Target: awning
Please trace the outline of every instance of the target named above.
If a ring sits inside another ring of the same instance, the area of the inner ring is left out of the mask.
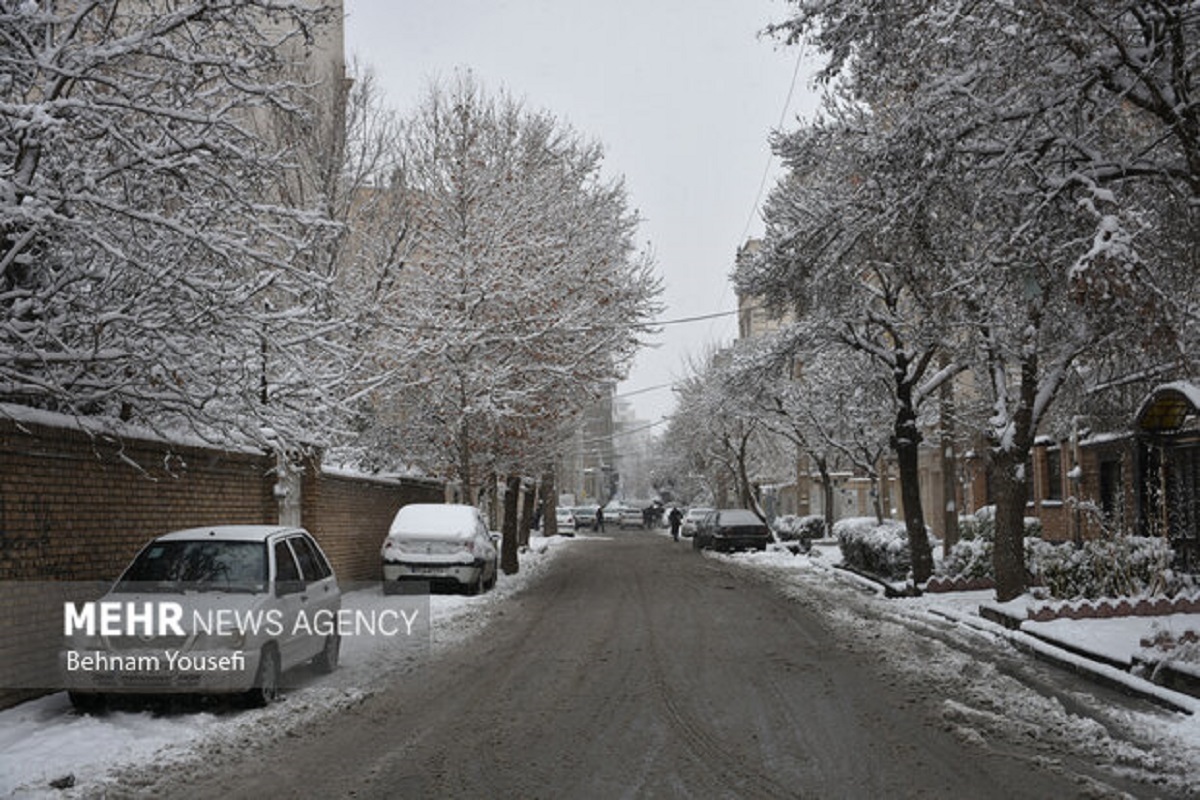
[[[1142,403],[1135,418],[1136,427],[1142,431],[1154,433],[1169,433],[1181,430],[1189,416],[1200,413],[1200,387],[1188,382],[1176,382],[1157,387]]]

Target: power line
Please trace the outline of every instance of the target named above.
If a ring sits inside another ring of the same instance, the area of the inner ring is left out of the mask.
[[[614,395],[614,399],[621,399],[666,388],[672,388],[677,384],[673,383],[665,383],[657,385],[618,394]]]
[[[784,123],[793,98],[801,65],[806,51],[806,43],[801,41],[788,91],[784,105],[780,115],[780,119],[776,127],[781,130]],[[758,210],[775,155],[771,152],[768,156],[761,178],[757,193],[741,237],[741,242],[745,241],[751,225]]]
[[[734,315],[739,313],[738,309],[730,311],[718,312],[708,314],[650,323],[647,326],[662,326],[689,323]]]

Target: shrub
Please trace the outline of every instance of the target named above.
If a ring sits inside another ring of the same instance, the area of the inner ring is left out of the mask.
[[[995,529],[995,506],[985,506],[972,515],[959,517],[959,535],[960,541],[969,541],[981,539],[988,541],[994,541]],[[1035,517],[1024,517],[1024,537],[1042,538],[1043,530],[1041,520]]]
[[[1026,518],[1024,543],[1027,568],[1034,583],[1045,586],[1050,596],[1059,599],[1090,599],[1136,595],[1175,594],[1187,585],[1187,576],[1176,576],[1170,568],[1173,553],[1168,541],[1160,537],[1141,537],[1118,535],[1087,541],[1081,548],[1069,543],[1052,543],[1041,540],[1041,527],[1034,518]],[[994,536],[994,512],[988,507],[974,515],[960,519],[961,540],[952,548],[940,566],[939,574],[950,579],[961,578],[966,580],[994,578],[992,559]]]
[[[798,541],[806,543],[825,537],[825,525],[823,516],[809,516],[781,515],[774,520],[772,526],[780,541]]]
[[[1112,538],[1086,541],[1081,548],[1070,543],[1056,544],[1039,542],[1029,563],[1030,569],[1046,587],[1052,597],[1061,599],[1115,597],[1137,595],[1174,594],[1181,585],[1170,568],[1174,552],[1166,539],[1159,537],[1116,536]]]
[[[995,506],[985,506],[974,514],[959,518],[959,541],[952,546],[938,569],[938,574],[951,579],[978,580],[994,580],[992,559],[995,535]],[[1025,517],[1024,522],[1025,552],[1027,566],[1034,556],[1034,544],[1040,540],[1043,532],[1041,521],[1035,517]]]
[[[993,540],[973,537],[958,541],[946,555],[941,564],[938,573],[949,578],[961,578],[965,580],[994,579],[992,563]]]
[[[834,523],[833,534],[837,538],[844,562],[848,565],[890,580],[902,580],[907,578],[911,568],[911,555],[906,531],[903,523],[886,519],[881,525],[873,518],[847,518]]]

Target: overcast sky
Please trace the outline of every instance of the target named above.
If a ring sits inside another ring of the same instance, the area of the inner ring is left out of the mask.
[[[788,102],[799,52],[757,35],[766,25],[786,17],[788,8],[782,0],[493,0],[345,0],[346,55],[374,72],[391,106],[406,114],[418,103],[432,79],[449,78],[459,68],[470,68],[488,91],[505,89],[534,109],[544,109],[606,147],[606,172],[624,177],[631,205],[642,214],[641,243],[651,248],[664,283],[665,321],[735,310],[736,302],[729,280],[736,251],[745,238],[763,232],[756,204],[764,175],[769,170],[768,189],[779,172],[766,140],[783,118],[789,128],[816,106],[805,63]],[[648,390],[684,376],[687,359],[736,337],[736,316],[710,320],[664,326],[656,347],[642,351],[618,393],[633,402],[640,418],[653,423],[672,411],[675,396],[667,387]]]

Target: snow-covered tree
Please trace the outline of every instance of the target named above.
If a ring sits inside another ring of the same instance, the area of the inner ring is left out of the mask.
[[[914,143],[910,152],[925,168],[885,172],[897,199],[934,179],[955,202],[942,202],[925,238],[949,313],[960,323],[948,343],[962,360],[971,362],[989,408],[978,427],[988,440],[997,496],[996,572],[1000,599],[1010,599],[1025,588],[1021,520],[1028,489],[1024,466],[1035,436],[1069,379],[1115,352],[1136,353],[1141,363],[1186,363],[1187,330],[1195,328],[1194,292],[1197,140],[1196,48],[1200,38],[1200,9],[1195,4],[1137,0],[1080,0],[1068,3],[883,2],[879,0],[831,0],[821,3],[795,2],[796,17],[778,29],[793,38],[810,37],[830,58],[827,74],[885,125],[873,126],[872,137]]]
[[[705,484],[703,495],[718,503],[734,504],[765,517],[758,491],[758,480],[762,477],[794,469],[794,449],[779,447],[779,437],[769,436],[763,407],[764,385],[757,380],[762,355],[759,343],[754,340],[739,340],[730,347],[710,353],[690,366],[690,374],[676,386],[679,401],[665,437],[672,456],[671,470],[677,483],[686,487],[691,476],[698,476]],[[736,499],[729,499],[731,489]]]
[[[387,189],[403,207],[407,239],[388,301],[381,306],[374,337],[379,362],[391,370],[372,395],[373,412],[406,457],[434,473],[458,480],[469,498],[489,475],[540,474],[568,421],[600,386],[623,375],[657,306],[660,289],[649,255],[634,244],[639,217],[628,209],[623,183],[602,175],[603,150],[544,112],[532,112],[507,95],[490,96],[467,74],[448,86],[434,86],[405,126],[400,165]]]
[[[914,577],[921,582],[932,573],[932,556],[920,498],[918,454],[923,435],[918,423],[925,400],[960,367],[955,363],[936,370],[938,351],[951,336],[944,308],[944,263],[936,241],[950,220],[949,202],[955,195],[930,174],[927,152],[921,145],[922,132],[896,128],[887,105],[872,109],[845,95],[830,94],[823,119],[775,140],[775,147],[790,171],[769,197],[764,213],[767,226],[764,246],[758,258],[743,262],[734,278],[741,291],[764,298],[774,309],[795,311],[799,336],[821,350],[830,347],[849,351],[848,360],[866,356],[891,387],[893,414],[891,444],[897,460],[906,527],[912,548]]]
[[[337,381],[325,368],[321,305],[326,286],[307,259],[325,233],[320,205],[295,207],[281,197],[279,178],[298,167],[292,143],[269,136],[275,121],[309,115],[300,78],[309,37],[327,17],[304,3],[273,0],[109,3],[4,1],[0,13],[0,399],[79,414],[117,416],[154,427],[186,428],[223,439],[235,435],[278,449],[296,446],[327,426],[330,405],[321,389]]]

